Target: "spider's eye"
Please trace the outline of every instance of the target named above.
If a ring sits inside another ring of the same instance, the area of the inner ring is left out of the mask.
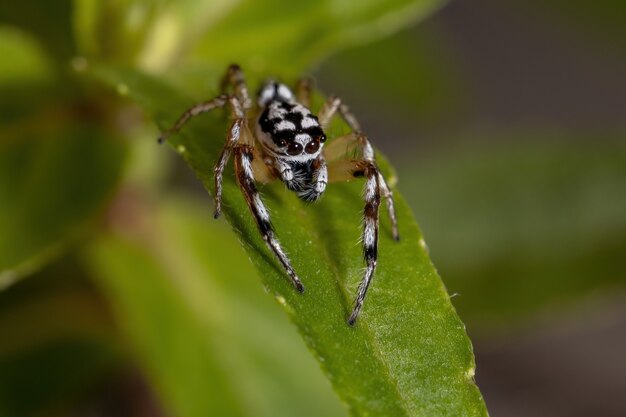
[[[319,136],[319,140],[322,144],[323,143],[325,142],[327,138],[325,134],[323,134]]]
[[[286,141],[281,139],[281,140],[278,141],[277,144],[279,147],[283,147],[286,146]]]
[[[301,144],[296,142],[293,142],[288,146],[287,151],[288,154],[293,156],[298,155],[302,153],[303,148]]]
[[[306,145],[305,149],[306,153],[311,154],[313,154],[318,151],[320,144],[317,140],[313,140]]]

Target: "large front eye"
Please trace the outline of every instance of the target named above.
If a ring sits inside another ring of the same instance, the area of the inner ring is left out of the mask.
[[[293,142],[288,146],[287,151],[288,154],[294,156],[298,155],[302,153],[303,148],[301,144],[297,142]]]
[[[313,154],[318,151],[320,144],[317,140],[313,140],[306,145],[305,149],[306,153],[311,154]]]

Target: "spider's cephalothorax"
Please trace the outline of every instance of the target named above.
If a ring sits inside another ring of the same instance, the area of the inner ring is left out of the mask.
[[[272,81],[267,81],[259,91],[256,106],[252,103],[240,67],[231,64],[222,82],[222,94],[211,100],[194,106],[183,113],[173,127],[162,134],[158,141],[163,142],[170,134],[177,132],[192,116],[228,105],[231,111],[232,121],[223,150],[215,166],[215,218],[221,213],[222,177],[228,159],[234,153],[236,178],[261,234],[263,238],[289,276],[293,285],[301,292],[305,289],[276,237],[266,208],[258,192],[255,180],[279,179],[303,200],[314,201],[321,197],[329,181],[344,181],[364,177],[366,182],[364,196],[365,201],[362,238],[366,268],[348,322],[354,324],[359,314],[376,269],[378,249],[379,209],[381,197],[386,200],[394,239],[399,239],[391,190],[376,164],[373,148],[355,118],[337,97],[329,97],[316,116],[309,109],[311,83],[309,79],[301,79],[296,86],[295,95],[286,85]],[[352,130],[350,134],[335,138],[324,148],[326,137],[324,131],[332,117],[339,114]]]
[[[326,184],[326,178],[320,183],[314,174],[319,173],[320,155],[326,138],[318,119],[305,105],[296,102],[293,94],[286,85],[268,81],[259,92],[258,105],[262,108],[256,127],[256,134],[266,152],[277,160],[277,164],[282,173],[281,178],[290,190],[296,191],[299,197],[308,201],[317,200],[323,192]]]

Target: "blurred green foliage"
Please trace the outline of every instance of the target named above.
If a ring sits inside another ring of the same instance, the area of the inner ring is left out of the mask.
[[[303,415],[341,415],[345,414],[324,381],[313,358],[308,354],[287,320],[259,285],[252,265],[241,260],[246,256],[230,230],[207,215],[206,205],[188,198],[172,197],[144,219],[146,229],[131,240],[123,233],[110,233],[100,238],[89,252],[89,266],[100,282],[140,362],[161,395],[171,415],[190,416],[213,415],[288,416],[297,411]],[[215,262],[216,257],[225,262]]]
[[[253,84],[269,72],[291,78],[333,51],[387,34],[433,10],[439,1],[369,1],[357,5],[336,1],[304,2],[285,7],[255,2],[230,3],[121,1],[51,2],[32,13],[33,1],[0,6],[4,50],[10,59],[2,78],[4,91],[19,95],[7,117],[2,142],[2,198],[10,203],[1,212],[3,299],[7,301],[6,323],[19,326],[24,345],[0,354],[0,381],[6,388],[1,410],[17,417],[80,407],[89,385],[110,377],[129,357],[134,359],[167,413],[183,416],[230,415],[295,415],[305,408],[310,415],[341,415],[345,413],[320,377],[319,372],[268,298],[242,280],[257,274],[239,260],[245,256],[224,229],[205,220],[206,211],[185,198],[158,211],[147,207],[153,187],[127,177],[119,188],[129,143],[118,138],[140,133],[144,122],[125,104],[93,82],[99,78],[146,107],[158,122],[170,121],[191,101],[159,80],[140,74],[169,72],[168,78],[185,90],[212,91],[225,64],[235,60],[246,68]],[[372,293],[378,300],[368,305],[379,314],[365,314],[356,329],[347,327],[344,317],[361,274],[360,250],[356,247],[358,215],[353,225],[343,219],[362,209],[359,184],[340,186],[327,196],[319,213],[335,213],[329,221],[307,214],[306,209],[275,186],[267,188],[271,208],[285,213],[274,220],[301,274],[311,277],[306,298],[292,291],[260,240],[232,178],[228,176],[225,195],[226,212],[270,291],[281,301],[352,414],[411,415],[417,412],[486,415],[484,404],[474,383],[472,347],[420,242],[420,235],[405,204],[397,199],[404,235],[398,251],[381,250],[387,265],[378,269],[380,284]],[[224,121],[215,116],[208,129],[183,142],[190,165],[205,178],[219,151]],[[50,319],[62,317],[63,311],[54,311],[55,303],[84,281],[89,289],[64,307],[78,317],[56,322],[41,319],[42,312],[16,302],[31,285],[51,298]],[[92,332],[83,332],[88,311],[81,311],[95,287],[103,322],[96,320]],[[68,287],[47,294],[47,281],[68,274]],[[313,247],[329,261],[322,265],[310,254]],[[16,279],[35,274],[29,281],[11,286]],[[12,341],[20,346],[20,337],[13,330]],[[395,244],[384,236],[382,247]],[[304,221],[310,230],[298,230]],[[422,295],[428,302],[414,303]]]
[[[416,415],[485,415],[484,404],[473,384],[472,349],[425,252],[418,243],[421,236],[403,199],[399,202],[404,242],[390,242],[386,217],[382,212],[380,271],[358,328],[349,330],[343,323],[361,269],[357,240],[360,206],[359,183],[334,186],[316,212],[299,204],[277,184],[264,189],[278,230],[299,271],[309,271],[305,298],[293,293],[258,237],[231,179],[227,183],[228,215],[247,254],[224,224],[212,221],[208,203],[171,190],[167,174],[173,153],[152,144],[157,133],[139,112],[107,88],[138,102],[163,128],[194,100],[210,97],[225,66],[235,60],[243,66],[253,85],[268,74],[292,80],[341,49],[326,67],[341,83],[365,86],[354,106],[358,111],[372,98],[392,104],[373,116],[392,120],[398,130],[449,118],[467,104],[466,91],[443,42],[390,33],[433,12],[442,2],[435,0],[285,2],[101,0],[41,2],[26,0],[0,3],[0,332],[0,416],[60,416],[100,407],[114,415],[326,415]],[[471,145],[427,150],[406,147],[397,164],[402,191],[422,222],[432,255],[463,318],[476,330],[509,328],[543,311],[567,306],[591,294],[605,294],[624,285],[626,150],[620,133],[582,137],[565,132],[557,135],[528,135],[513,148],[508,135],[488,133],[494,141],[475,141],[475,134],[463,138]],[[545,17],[574,26],[589,20],[592,34],[618,50],[623,39],[623,2],[605,2],[589,10],[588,2],[523,3]],[[192,123],[174,143],[206,183],[224,132],[224,120],[217,114]],[[122,402],[107,390],[128,386],[136,369],[147,393],[132,391]],[[267,290],[284,305],[314,355],[310,355],[285,315],[258,284],[258,270]],[[330,388],[331,383],[346,404],[341,404]],[[249,255],[257,269],[242,260]],[[335,125],[334,135],[346,127]]]
[[[67,115],[54,111],[49,119],[42,117],[24,122],[3,133],[7,135],[0,143],[0,199],[4,202],[0,217],[0,272],[0,287],[8,285],[24,274],[35,270],[58,252],[63,250],[62,245],[84,233],[91,227],[95,216],[104,210],[104,206],[112,196],[113,189],[119,178],[124,159],[125,143],[97,126],[80,126],[67,119]]]
[[[454,302],[463,318],[483,329],[503,327],[558,306],[567,306],[584,295],[621,288],[626,280],[623,270],[626,236],[626,141],[610,138],[600,141],[583,137],[575,140],[535,134],[517,145],[511,145],[511,137],[497,142],[473,141],[472,146],[458,145],[453,149],[430,153],[428,158],[419,158],[411,168],[406,163],[400,173],[406,181],[401,187],[409,200],[425,218],[423,225],[432,256],[450,291],[459,295]]]

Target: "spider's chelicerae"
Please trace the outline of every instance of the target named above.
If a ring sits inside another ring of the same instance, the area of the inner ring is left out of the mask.
[[[307,78],[299,80],[293,93],[286,85],[269,80],[264,83],[257,96],[256,105],[251,101],[240,66],[230,65],[222,82],[222,94],[209,101],[198,104],[185,111],[176,123],[159,137],[159,143],[179,130],[191,117],[227,105],[232,118],[225,145],[214,168],[215,182],[215,219],[221,213],[222,182],[223,172],[229,158],[233,153],[236,179],[263,238],[285,270],[298,292],[304,292],[304,286],[275,235],[268,212],[255,185],[255,181],[268,182],[278,178],[302,199],[310,202],[318,200],[324,192],[328,182],[365,178],[362,244],[366,267],[348,322],[352,326],[357,319],[376,268],[379,225],[379,208],[381,196],[385,198],[395,240],[399,239],[392,193],[384,177],[377,167],[373,148],[368,139],[361,131],[359,123],[343,102],[337,97],[329,97],[316,116],[310,110],[311,81]],[[325,130],[335,115],[339,115],[351,129],[351,133],[334,139],[326,145]]]

